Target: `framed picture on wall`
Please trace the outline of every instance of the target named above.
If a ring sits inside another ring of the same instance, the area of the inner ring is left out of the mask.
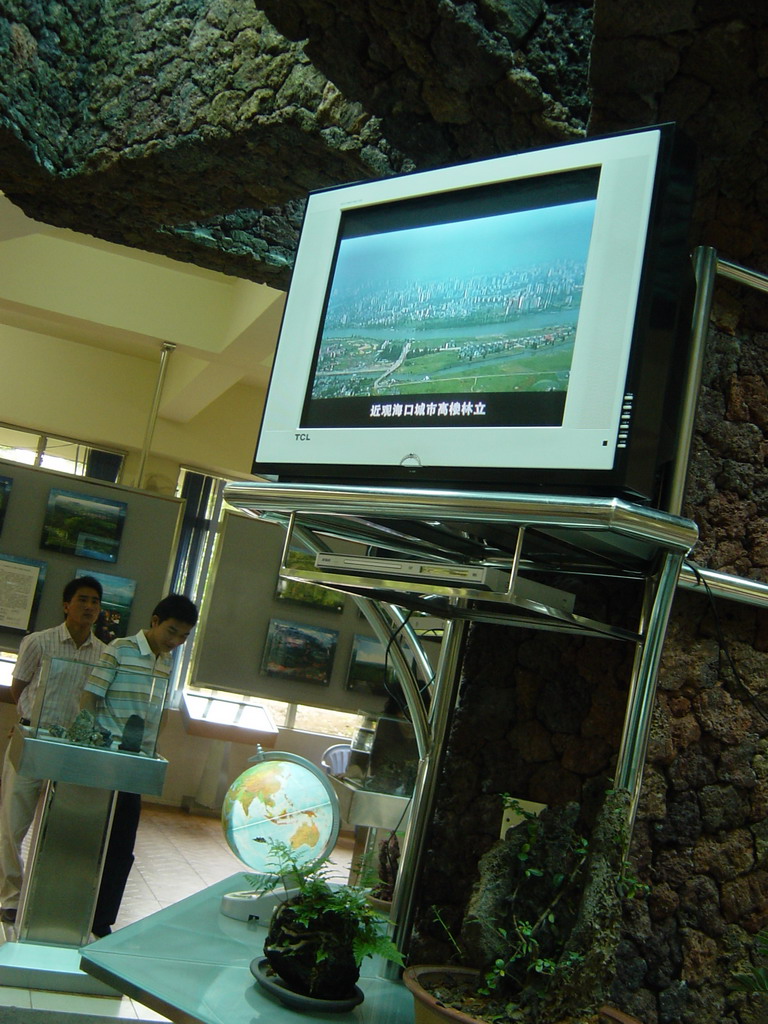
[[[277,599],[292,603],[314,607],[320,610],[341,613],[344,607],[344,596],[338,592],[310,583],[278,577],[275,595]],[[287,566],[291,568],[304,569],[314,569],[314,555],[305,549],[291,545],[287,557]]]
[[[39,605],[47,569],[47,562],[4,553],[0,553],[0,627],[23,632],[33,628],[35,618]]]
[[[47,502],[40,544],[42,548],[76,556],[114,563],[117,559],[127,510],[127,503],[110,499],[91,496],[69,491],[52,488]]]
[[[392,665],[386,663],[386,648],[377,638],[355,633],[346,682],[346,689],[375,696],[386,696],[398,689],[397,678]]]
[[[5,476],[0,476],[0,532],[2,529],[8,505],[13,479]]]
[[[270,619],[262,660],[261,670],[263,674],[311,684],[326,686],[330,685],[331,672],[339,635],[337,630],[321,628],[279,619]]]
[[[83,569],[76,571],[76,577],[90,576],[94,578],[102,585],[103,591],[101,606],[101,613],[94,628],[95,635],[106,644],[117,638],[127,636],[131,609],[135,595],[136,580]]]

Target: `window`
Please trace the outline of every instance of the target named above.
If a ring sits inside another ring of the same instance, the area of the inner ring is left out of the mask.
[[[122,471],[125,453],[120,451],[94,447],[85,442],[31,431],[0,423],[0,457],[27,465],[110,482],[118,482]]]
[[[173,591],[187,595],[194,600],[211,559],[214,540],[222,511],[224,480],[187,468],[181,468],[176,491],[177,497],[185,498],[185,506],[173,574]]]
[[[187,694],[196,697],[206,698],[212,703],[208,716],[214,719],[219,713],[214,706],[218,702],[225,706],[234,701],[245,710],[250,705],[266,708],[276,726],[286,729],[293,729],[325,735],[351,738],[359,723],[359,714],[353,713],[341,712],[308,705],[296,705],[251,695],[235,694],[205,687],[189,686],[186,689]],[[247,710],[240,713],[247,718]]]
[[[191,468],[181,468],[176,494],[185,499],[185,507],[173,577],[173,590],[182,593],[199,602],[213,554],[214,545],[223,511],[223,491],[226,481]],[[232,701],[238,705],[237,715],[247,717],[249,704],[266,708],[277,727],[351,738],[358,723],[357,715],[305,705],[297,705],[246,694],[236,694],[207,687],[186,684],[184,690],[190,696],[205,698],[210,702],[205,716],[213,720],[232,714]],[[174,675],[177,688],[186,676],[192,654],[192,645],[188,645]]]
[[[335,711],[307,705],[292,705],[295,712],[293,726],[297,730],[343,737],[351,738],[360,723],[358,714]]]
[[[0,650],[0,687],[6,687],[10,688],[12,680],[12,676],[16,661],[17,656],[15,652]]]

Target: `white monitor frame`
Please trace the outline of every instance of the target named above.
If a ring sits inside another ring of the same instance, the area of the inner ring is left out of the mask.
[[[634,346],[640,344],[647,325],[637,320],[659,182],[659,166],[663,135],[670,125],[625,134],[311,193],[309,199],[275,359],[253,471],[282,478],[369,479],[403,479],[461,481],[468,469],[467,479],[501,479],[546,479],[549,472],[615,477],[627,449],[635,396],[629,376]],[[388,427],[304,427],[302,420],[342,217],[346,211],[441,193],[453,193],[511,179],[534,178],[587,167],[600,167],[600,177],[563,421],[561,426],[468,426],[464,424],[420,428],[391,416]]]

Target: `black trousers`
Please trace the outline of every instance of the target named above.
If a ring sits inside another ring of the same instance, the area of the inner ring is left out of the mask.
[[[118,792],[99,891],[96,904],[92,929],[93,933],[99,937],[109,934],[116,920],[129,874],[134,861],[134,848],[141,810],[141,798],[139,794]]]

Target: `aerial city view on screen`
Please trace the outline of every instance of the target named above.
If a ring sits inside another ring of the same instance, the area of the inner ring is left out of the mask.
[[[462,393],[466,395],[511,392],[567,392],[595,206],[591,200],[510,213],[342,239],[329,296],[311,394],[311,400]]]

